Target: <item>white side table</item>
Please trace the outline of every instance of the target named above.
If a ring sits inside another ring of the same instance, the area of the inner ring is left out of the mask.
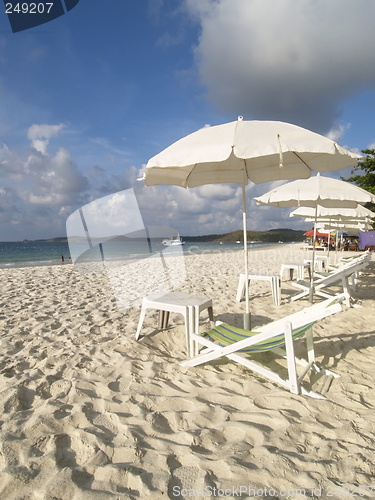
[[[324,268],[328,269],[328,256],[324,255],[315,255],[314,263],[314,267],[317,266],[319,271],[323,271]],[[304,262],[310,264],[311,267],[312,265],[312,259],[304,259]]]
[[[280,305],[281,301],[280,293],[280,276],[273,274],[248,274],[249,286],[251,280],[269,281],[271,285],[271,288],[273,300],[276,305]],[[240,276],[236,299],[239,303],[245,294],[245,275],[243,272]]]
[[[290,280],[294,279],[293,278],[294,270],[296,271],[296,279],[299,280],[303,280],[304,278],[304,273],[305,269],[307,269],[309,274],[309,277],[311,277],[311,268],[310,263],[308,260],[304,260],[304,262],[292,263],[285,263],[281,265],[280,274],[282,280],[283,276],[285,270],[289,270],[290,276]]]
[[[199,320],[200,314],[203,310],[208,309],[209,318],[212,323],[214,321],[212,303],[212,299],[204,296],[193,295],[181,292],[159,292],[143,298],[141,312],[135,339],[138,340],[147,309],[152,308],[160,311],[159,322],[159,329],[163,329],[167,327],[170,312],[178,313],[183,315],[185,324],[185,331],[187,351],[188,358],[193,350],[193,344],[190,338],[190,331],[199,332]]]

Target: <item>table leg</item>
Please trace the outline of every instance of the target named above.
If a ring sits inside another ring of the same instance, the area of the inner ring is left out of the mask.
[[[213,328],[215,325],[214,324],[213,307],[211,306],[208,307],[208,312],[210,323],[211,328]]]
[[[198,305],[191,309],[194,309],[195,318],[194,319],[195,328],[195,332],[198,336],[199,332],[199,320],[200,310]],[[198,354],[198,343],[194,341],[192,344],[192,350],[191,352],[192,356],[197,356]]]
[[[167,328],[169,319],[169,315],[170,315],[169,311],[164,311],[164,318],[162,328],[165,329]]]
[[[192,339],[191,334],[193,332],[194,326],[194,307],[192,306],[187,306],[185,314],[185,325],[186,347],[186,352],[187,358],[191,358],[192,356],[194,343]]]
[[[273,300],[275,305],[280,305],[281,300],[280,293],[280,278],[276,276],[273,276],[271,281]]]
[[[138,340],[140,333],[143,322],[145,317],[146,307],[142,306],[140,317],[137,330],[135,339]]]
[[[163,329],[164,317],[165,311],[161,310],[159,310],[159,317],[158,328],[159,330]]]

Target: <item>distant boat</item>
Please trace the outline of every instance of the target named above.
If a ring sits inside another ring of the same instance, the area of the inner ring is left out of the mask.
[[[279,244],[283,244],[283,241],[279,240],[278,242]]]
[[[242,243],[240,241],[236,241],[237,244]]]
[[[162,241],[162,244],[166,246],[181,246],[185,244],[185,242],[183,242],[179,235],[174,239],[173,238],[169,239],[166,239]]]

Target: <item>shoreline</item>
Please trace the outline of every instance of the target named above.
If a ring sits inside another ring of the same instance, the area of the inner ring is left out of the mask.
[[[51,260],[29,261],[7,262],[0,262],[0,269],[9,269],[34,267],[56,266],[61,265],[60,258],[56,258],[56,261],[52,262]],[[232,243],[224,243],[222,246],[218,243],[212,243],[216,246],[221,246],[217,249],[208,250],[204,250],[205,253],[215,253],[218,251],[225,251],[224,246],[235,245]],[[260,243],[255,243],[256,247],[271,246],[279,244],[277,243],[268,243],[258,242]],[[190,242],[193,244],[186,245],[186,248],[201,248],[193,243],[198,243],[198,245],[205,245],[208,243]],[[239,248],[233,247],[233,251],[239,251],[243,250],[243,244],[238,244]],[[135,258],[134,256],[129,256],[129,258],[123,260],[127,261]],[[249,243],[248,245],[248,249],[251,250],[253,244]],[[70,263],[65,259],[64,265],[69,265]],[[188,254],[188,251],[184,252],[184,256]],[[199,253],[201,252],[192,252],[192,254]]]

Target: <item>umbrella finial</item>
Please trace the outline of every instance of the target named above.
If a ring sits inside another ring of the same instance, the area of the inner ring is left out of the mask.
[[[238,121],[243,121],[243,116],[238,116]]]

